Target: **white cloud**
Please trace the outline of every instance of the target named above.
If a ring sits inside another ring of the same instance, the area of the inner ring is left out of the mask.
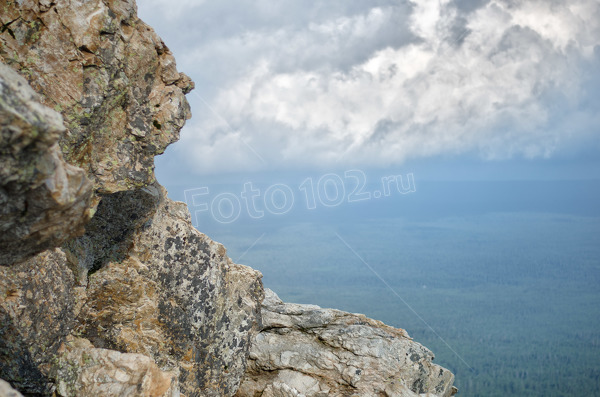
[[[199,84],[196,93],[202,100],[192,98],[194,118],[184,131],[178,152],[203,173],[289,166],[332,165],[380,165],[399,164],[411,158],[448,154],[476,153],[485,158],[548,157],[574,142],[583,142],[600,132],[596,110],[585,109],[584,102],[599,94],[586,92],[585,79],[594,78],[600,55],[600,3],[590,0],[565,2],[492,0],[467,14],[461,12],[451,0],[436,1],[419,0],[399,7],[381,2],[371,8],[359,8],[310,19],[316,10],[309,7],[293,26],[275,22],[203,42],[201,36],[183,57],[186,69]]]

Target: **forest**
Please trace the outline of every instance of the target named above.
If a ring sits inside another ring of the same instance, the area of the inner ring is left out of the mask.
[[[600,183],[596,182],[417,183],[416,192],[406,195],[312,210],[296,209],[283,216],[241,220],[231,225],[205,220],[198,228],[226,246],[232,260],[261,270],[265,287],[274,289],[284,301],[315,304],[367,315],[393,326],[406,329],[411,337],[434,352],[437,362],[454,372],[461,396],[569,396],[600,395],[600,215]]]

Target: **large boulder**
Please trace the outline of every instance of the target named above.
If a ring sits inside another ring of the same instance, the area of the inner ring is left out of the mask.
[[[431,362],[434,356],[428,349],[410,339],[404,330],[390,327],[364,316],[315,306],[284,303],[271,291],[267,289],[262,308],[262,330],[254,340],[251,348],[248,371],[236,397],[251,397],[259,395],[265,397],[385,396],[396,397],[413,397],[421,395],[447,397],[455,393],[456,389],[452,386],[454,378],[453,373]]]
[[[191,113],[184,95],[194,87],[188,77],[177,71],[171,53],[154,31],[137,18],[134,0],[3,1],[0,13],[0,60],[23,76],[40,96],[36,96],[21,77],[0,64],[0,377],[27,396],[178,396],[194,397],[207,396],[372,396],[412,396],[429,392],[446,397],[452,393],[452,374],[432,363],[433,355],[401,331],[361,316],[310,306],[284,304],[271,291],[260,313],[264,293],[259,272],[231,262],[224,247],[193,228],[186,205],[169,200],[164,189],[154,181],[154,156],[178,139],[179,131]],[[13,393],[2,380],[0,393]]]

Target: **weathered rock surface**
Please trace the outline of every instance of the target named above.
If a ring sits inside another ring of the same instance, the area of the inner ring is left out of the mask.
[[[153,184],[153,157],[178,138],[179,130],[191,113],[184,96],[194,85],[185,75],[177,72],[171,52],[151,29],[137,18],[134,1],[63,1],[22,1],[1,3],[0,59],[24,76],[41,96],[37,100],[63,114],[66,129],[59,114],[39,104],[23,80],[4,68],[9,77],[3,87],[2,151],[2,181],[1,199],[21,202],[3,208],[0,226],[16,235],[3,237],[0,255],[11,268],[1,268],[0,293],[0,375],[25,393],[49,395],[59,384],[63,392],[68,389],[63,354],[59,350],[72,332],[87,336],[97,348],[107,352],[142,353],[165,370],[178,372],[181,387],[187,396],[233,395],[243,375],[250,339],[257,330],[262,289],[259,272],[232,263],[223,247],[193,229],[184,205],[169,201],[161,187]],[[69,204],[84,213],[78,216],[65,210],[56,216],[38,200],[42,194],[35,188],[45,183],[50,186],[50,197]],[[22,228],[24,209],[29,206],[48,226],[28,227],[39,220],[32,215]],[[98,203],[99,207],[83,236],[73,239]],[[36,179],[14,181],[20,167],[36,171],[24,175]],[[20,265],[13,265],[19,260],[62,244],[62,249],[46,251]],[[77,386],[92,388],[81,374]],[[25,234],[30,233],[35,246],[28,249]],[[92,183],[86,181],[86,174],[93,182],[96,198],[91,197]],[[50,226],[61,227],[71,234],[61,234]],[[40,238],[39,230],[48,230],[48,239]],[[75,192],[76,177],[80,178],[80,190]]]
[[[73,292],[74,282],[73,274],[67,265],[66,257],[60,249],[46,251],[22,263],[9,267],[0,267],[0,377],[25,394],[49,394],[53,391],[52,382],[48,377],[49,371],[56,358],[58,350],[75,325],[75,315],[76,299]]]
[[[35,96],[14,73],[3,81],[3,151],[3,189],[3,199],[25,202],[3,207],[2,228],[19,231],[12,246],[2,244],[0,253],[9,265],[45,249],[53,248],[79,232],[77,227],[100,205],[84,236],[65,242],[62,250],[46,251],[28,261],[3,270],[0,286],[0,375],[25,393],[48,395],[59,385],[62,391],[71,380],[65,378],[63,354],[59,350],[74,329],[89,338],[111,356],[120,351],[146,354],[164,369],[178,371],[186,395],[233,395],[243,375],[250,337],[255,333],[262,290],[259,272],[231,263],[224,248],[193,229],[185,208],[168,200],[160,187],[153,185],[153,157],[175,140],[190,112],[184,96],[194,85],[185,75],[177,72],[174,59],[160,38],[136,16],[135,2],[98,0],[61,2],[23,1],[1,3],[0,58],[27,79],[40,95],[40,102],[63,113],[66,129],[57,113],[35,102]],[[43,207],[37,185],[49,184],[52,197],[82,210],[83,217],[65,211],[54,219],[50,208]],[[16,228],[28,206],[49,224],[36,227],[38,219],[31,215],[24,227]],[[19,167],[33,171],[33,180],[17,179]],[[32,235],[37,245],[29,249],[22,230]],[[93,181],[98,200],[91,201],[91,184],[85,180],[85,173]],[[64,163],[55,141],[60,140],[60,149],[68,162],[86,171]],[[32,233],[49,229],[47,241]],[[76,385],[91,388],[83,374]],[[63,235],[49,226],[62,227],[72,234]],[[76,177],[80,178],[80,191],[75,191]]]
[[[454,376],[448,371],[432,362],[433,354],[426,348],[410,339],[404,330],[393,328],[366,317],[311,305],[285,304],[275,294],[267,289],[262,308],[263,329],[252,344],[248,372],[236,396],[249,397],[260,395],[264,397],[287,396],[400,396],[404,397],[423,395],[448,397],[456,391],[452,386]]]
[[[153,185],[135,191],[118,193],[104,197],[85,235],[66,244],[64,250],[46,251],[23,263],[9,267],[0,267],[0,375],[24,393],[49,395],[57,388],[58,395],[73,396],[72,390],[86,390],[86,396],[126,395],[136,380],[143,380],[142,367],[133,369],[126,377],[113,375],[120,364],[111,361],[119,352],[142,354],[162,370],[178,374],[178,387],[187,396],[229,396],[234,394],[244,374],[251,339],[258,331],[259,309],[263,296],[260,272],[235,264],[227,257],[225,248],[194,229],[186,205],[168,200],[162,187]],[[94,359],[99,363],[75,373],[73,368],[81,367],[81,353],[87,349],[78,345],[79,350],[61,349],[72,333],[88,338],[99,351]],[[101,377],[104,381],[98,386],[94,380]]]
[[[154,359],[163,368],[180,368],[180,390],[187,396],[221,396],[234,394],[244,373],[251,337],[258,332],[259,310],[263,295],[260,273],[247,267],[235,264],[227,257],[225,248],[194,229],[186,205],[165,198],[166,190],[157,186],[151,186],[138,191],[118,193],[103,199],[96,216],[100,219],[107,214],[122,214],[120,224],[126,228],[131,224],[144,223],[126,239],[121,232],[102,234],[107,241],[123,241],[128,248],[126,257],[122,259],[118,253],[89,277],[86,297],[79,318],[81,326],[79,332],[90,340],[94,346],[144,354]],[[81,257],[88,263],[97,263],[96,255],[106,255],[105,243],[90,244],[89,241],[100,237],[84,235],[81,239]],[[94,230],[95,217],[89,230]]]
[[[56,366],[58,373],[52,375],[57,379],[57,394],[66,397],[93,396],[110,396],[127,397],[131,396],[148,397],[174,397],[179,396],[177,374],[161,371],[151,358],[140,354],[122,353],[116,351],[96,348],[87,340],[78,338],[71,338],[64,346]]]
[[[41,94],[45,105],[62,113],[68,129],[61,137],[61,148],[67,161],[86,170],[99,192],[110,193],[144,186],[154,182],[154,156],[163,152],[167,145],[178,139],[179,131],[190,114],[184,94],[194,87],[189,77],[177,72],[174,59],[169,50],[153,30],[137,18],[134,0],[43,1],[25,0],[21,1],[1,1],[0,6],[0,59],[28,79],[34,90]]]
[[[91,218],[92,185],[82,169],[69,165],[64,160],[56,143],[65,129],[60,114],[40,103],[40,98],[20,75],[0,62],[0,247],[0,265],[8,265],[28,258],[46,249],[52,248],[84,231],[82,225]]]

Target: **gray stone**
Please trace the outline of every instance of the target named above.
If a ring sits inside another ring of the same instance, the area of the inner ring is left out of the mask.
[[[58,396],[67,397],[78,397],[82,396],[91,397],[127,397],[131,396],[148,397],[179,397],[178,381],[176,372],[165,372],[160,370],[151,358],[140,354],[128,353],[121,353],[116,351],[96,348],[87,340],[79,338],[70,338],[62,348],[61,354],[53,370],[53,376],[56,380],[57,388],[56,392]]]
[[[428,394],[446,397],[452,393],[452,373],[432,363],[433,355],[402,331],[362,316],[306,305],[283,304],[270,290],[260,313],[264,293],[259,272],[232,262],[224,247],[193,228],[186,205],[169,200],[164,189],[154,181],[154,156],[178,139],[180,129],[191,113],[184,95],[194,87],[190,79],[176,69],[174,57],[154,31],[137,18],[134,0],[95,0],[79,1],[25,0],[4,2],[0,16],[0,60],[23,76],[40,96],[36,96],[20,76],[0,64],[0,266],[0,283],[0,376],[24,394],[42,396],[179,396],[237,396],[292,397],[335,396],[411,396]]]
[[[69,165],[64,161],[57,144],[59,137],[65,130],[61,115],[40,103],[40,98],[23,78],[7,66],[0,63],[0,247],[0,265],[10,265],[28,258],[44,250],[54,247],[83,232],[83,224],[89,220],[93,210],[91,202],[92,194],[92,185],[82,169]]]
[[[267,289],[262,308],[262,330],[253,342],[250,352],[250,360],[246,376],[236,395],[240,397],[249,397],[257,395],[288,396],[304,395],[308,397],[327,396],[417,396],[426,394],[432,396],[447,397],[454,393],[452,385],[454,377],[449,371],[433,363],[433,354],[426,348],[410,339],[405,330],[393,328],[359,314],[353,314],[311,305],[286,304],[281,301],[276,294]]]

